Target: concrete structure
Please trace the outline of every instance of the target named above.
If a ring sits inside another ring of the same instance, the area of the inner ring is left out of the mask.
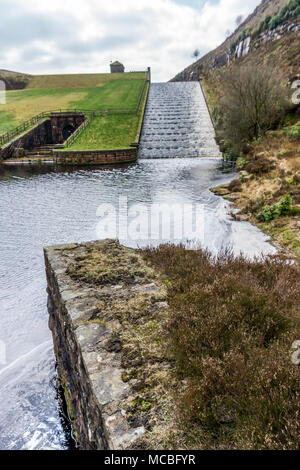
[[[110,64],[111,73],[123,73],[125,72],[125,68],[123,64],[118,61],[116,61]]]

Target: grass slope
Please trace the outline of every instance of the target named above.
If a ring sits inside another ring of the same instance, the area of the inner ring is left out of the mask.
[[[131,72],[127,73],[120,73],[112,74],[108,73],[98,74],[70,74],[48,75],[42,75],[32,76],[28,85],[26,89],[29,89],[68,88],[83,88],[98,87],[104,85],[108,82],[123,79],[129,80],[134,79],[145,79],[145,72]]]
[[[137,134],[143,113],[147,93],[144,92],[143,104],[138,113],[122,114],[113,114],[95,118],[87,128],[83,131],[70,148],[72,150],[82,150],[86,149],[90,150],[128,148],[133,141],[134,143]],[[130,89],[130,93],[125,100],[124,98],[123,104],[132,102],[134,94],[132,89]],[[114,96],[117,100],[120,91],[115,86],[116,90]],[[116,85],[120,82],[113,82],[111,86]],[[139,95],[141,91],[140,89],[138,95]]]
[[[42,86],[46,85],[52,87],[46,88],[37,88],[33,86],[23,90],[12,90],[7,92],[7,103],[0,106],[0,134],[8,131],[12,129],[22,122],[41,112],[54,109],[66,108],[87,109],[110,108],[121,108],[119,109],[135,108],[144,82],[144,73],[136,74],[127,73],[129,74],[119,74],[77,75],[73,76],[71,83],[65,76],[34,77],[33,84]],[[77,88],[72,86],[76,84]]]
[[[128,148],[135,138],[139,117],[137,114],[132,113],[130,114],[115,114],[96,118],[93,120],[76,140],[70,148],[72,150],[88,150],[107,149]]]

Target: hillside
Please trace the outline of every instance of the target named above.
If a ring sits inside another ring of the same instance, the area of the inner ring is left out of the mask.
[[[55,75],[26,76],[26,87],[22,89],[7,89],[6,98],[6,104],[0,106],[0,135],[10,131],[27,120],[43,112],[62,109],[79,110],[111,110],[114,114],[109,114],[99,122],[100,117],[86,129],[83,134],[87,135],[94,129],[97,120],[98,125],[95,129],[97,139],[89,137],[82,139],[84,148],[90,148],[86,141],[93,141],[97,148],[117,148],[128,147],[131,142],[135,140],[139,118],[136,112],[136,108],[141,94],[146,77],[145,71],[119,74],[89,74]],[[0,76],[5,77],[6,84],[9,80],[21,80],[21,74],[4,71]],[[104,129],[102,126],[101,122],[105,122]]]
[[[181,72],[174,77],[171,81],[183,81],[198,80],[202,73],[209,70],[214,70],[225,66],[233,61],[244,62],[253,60],[256,63],[273,57],[280,64],[287,79],[290,80],[296,76],[299,72],[300,58],[299,53],[300,31],[300,0],[263,0],[261,3],[247,19],[218,47],[204,56]]]

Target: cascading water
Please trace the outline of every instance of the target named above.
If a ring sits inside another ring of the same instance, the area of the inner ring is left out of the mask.
[[[198,82],[171,82],[167,83],[155,83],[150,86],[148,100],[140,143],[139,158],[164,158],[187,157],[221,157],[220,152],[214,138],[215,134],[205,99],[203,95],[202,90]]]

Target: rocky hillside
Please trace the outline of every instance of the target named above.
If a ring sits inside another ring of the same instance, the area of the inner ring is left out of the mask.
[[[285,69],[285,74],[289,80],[293,79],[299,73],[300,59],[299,49],[300,31],[300,0],[263,0],[260,4],[224,43],[188,67],[171,80],[174,81],[189,81],[198,80],[202,73],[209,70],[214,70],[224,66],[234,61],[248,61],[254,59],[257,64],[269,57],[273,58],[280,63],[280,67]]]

